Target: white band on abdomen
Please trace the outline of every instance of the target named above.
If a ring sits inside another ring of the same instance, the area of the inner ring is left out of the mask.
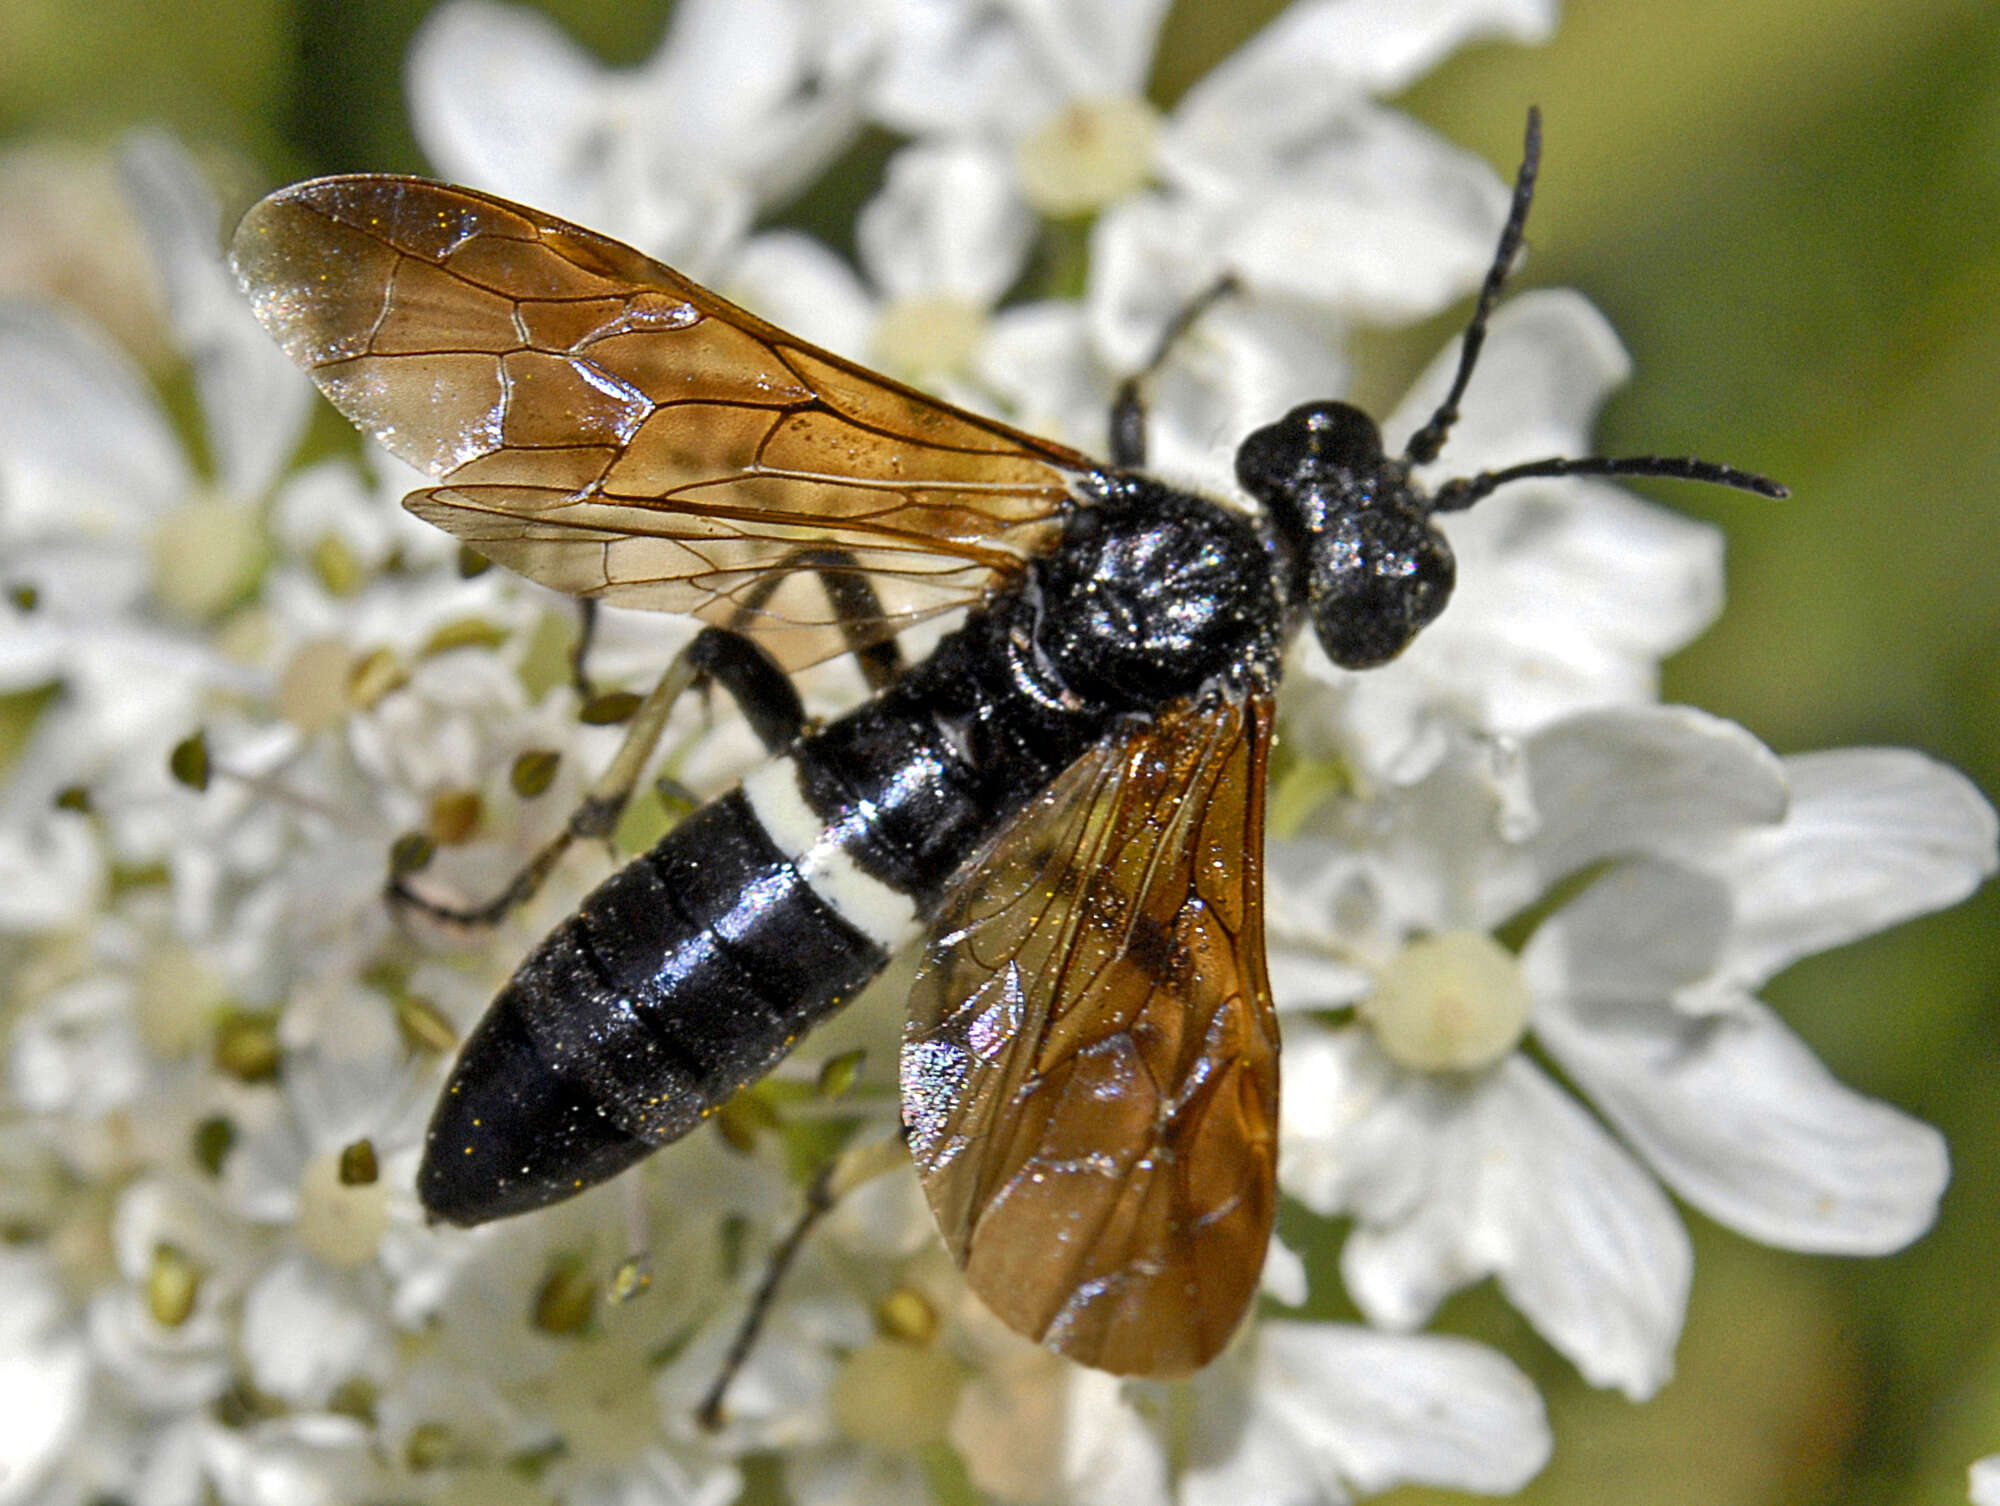
[[[918,920],[914,899],[861,869],[846,844],[866,826],[870,814],[862,809],[829,827],[804,798],[796,762],[781,755],[743,780],[742,789],[748,804],[774,845],[790,859],[802,878],[827,905],[865,937],[893,954],[917,934]]]

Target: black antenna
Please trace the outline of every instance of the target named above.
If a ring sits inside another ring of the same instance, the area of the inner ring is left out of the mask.
[[[1518,171],[1509,214],[1463,339],[1458,367],[1450,390],[1429,421],[1411,437],[1403,456],[1406,466],[1425,465],[1437,457],[1459,415],[1459,406],[1484,343],[1488,321],[1520,249],[1539,167],[1541,135],[1539,108],[1529,107],[1522,162]],[[1429,500],[1431,512],[1462,511],[1506,483],[1527,478],[1581,475],[1660,477],[1722,485],[1772,498],[1789,497],[1787,488],[1767,478],[1726,465],[1693,458],[1591,456],[1579,458],[1552,457],[1443,483]]]
[[[1661,477],[1722,485],[1776,499],[1790,496],[1788,489],[1773,480],[1726,465],[1694,458],[1640,457],[1550,458],[1449,481],[1440,486],[1430,500],[1433,513],[1463,510],[1504,484],[1525,478],[1582,475]]]
[[[1509,214],[1463,339],[1459,364],[1450,391],[1427,423],[1411,437],[1403,456],[1411,466],[1427,464],[1436,458],[1459,415],[1459,406],[1484,343],[1487,323],[1520,249],[1538,172],[1541,141],[1541,125],[1538,107],[1529,107],[1522,162],[1518,171]]]

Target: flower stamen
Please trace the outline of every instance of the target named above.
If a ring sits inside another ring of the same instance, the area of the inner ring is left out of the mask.
[[[1142,99],[1127,95],[1114,95],[1072,101],[1019,141],[1014,162],[1022,194],[1037,211],[1051,219],[1085,215],[1142,189],[1151,175],[1161,123],[1159,113]]]
[[[1496,1064],[1517,1046],[1527,1030],[1532,999],[1515,957],[1484,932],[1456,931],[1418,938],[1408,943],[1380,972],[1375,992],[1360,1004],[1358,1013],[1372,1028],[1383,1051],[1401,1066],[1417,1071],[1478,1071]]]

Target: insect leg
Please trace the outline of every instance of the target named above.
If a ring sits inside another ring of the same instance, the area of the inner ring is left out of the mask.
[[[441,905],[422,896],[408,884],[410,868],[393,864],[385,895],[393,908],[414,910],[438,920],[469,926],[492,925],[537,893],[556,864],[576,840],[606,839],[613,833],[681,695],[698,684],[712,682],[727,689],[766,748],[774,752],[792,744],[804,731],[805,717],[796,689],[778,666],[753,641],[721,628],[706,627],[683,648],[632,716],[619,749],[560,830],[518,872],[496,897],[481,905],[463,908]]]
[[[728,626],[739,633],[764,607],[792,569],[812,569],[819,575],[849,648],[871,690],[880,691],[896,680],[904,669],[901,651],[893,637],[879,637],[879,625],[886,616],[879,597],[865,572],[849,552],[828,546],[815,546],[795,552],[767,573],[745,593]]]
[[[805,1189],[805,1205],[796,1221],[773,1249],[767,1268],[717,1375],[696,1414],[699,1424],[710,1432],[720,1431],[728,1421],[724,1404],[727,1392],[749,1355],[775,1303],[778,1290],[813,1228],[847,1193],[904,1162],[906,1132],[851,1148],[825,1162]]]
[[[587,703],[595,698],[596,689],[587,672],[586,658],[594,638],[598,622],[599,604],[594,598],[578,598],[576,603],[579,615],[577,639],[571,653],[571,682],[582,702]]]
[[[1177,342],[1217,301],[1240,290],[1234,273],[1226,273],[1192,299],[1169,321],[1144,367],[1122,380],[1115,396],[1110,421],[1110,458],[1114,466],[1128,469],[1143,466],[1146,458],[1145,408],[1141,388],[1165,362]]]

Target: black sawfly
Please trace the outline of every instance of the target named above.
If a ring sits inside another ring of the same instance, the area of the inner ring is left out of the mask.
[[[262,322],[351,420],[439,483],[405,499],[411,511],[528,578],[586,599],[690,614],[707,624],[638,714],[634,733],[567,835],[607,832],[675,695],[702,676],[732,691],[774,756],[603,883],[525,960],[464,1046],[430,1127],[418,1188],[433,1216],[466,1225],[533,1210],[612,1176],[698,1125],[922,935],[929,944],[910,1002],[900,1077],[906,1136],[940,1230],[974,1290],[1013,1328],[1084,1364],[1140,1376],[1186,1374],[1219,1353],[1255,1294],[1274,1219],[1278,1037],[1266,975],[1261,908],[1265,774],[1282,649],[1307,622],[1335,663],[1360,670],[1391,661],[1447,604],[1455,565],[1435,519],[1518,479],[1584,474],[1675,477],[1783,495],[1766,479],[1691,458],[1553,458],[1422,488],[1411,473],[1441,453],[1521,238],[1537,171],[1540,127],[1531,111],[1523,164],[1448,397],[1398,456],[1359,409],[1332,400],[1301,406],[1241,441],[1234,468],[1255,515],[1147,477],[1138,382],[1120,393],[1109,464],[952,406],[800,341],[618,242],[487,195],[416,179],[365,174],[282,189],[253,208],[234,238],[233,265]],[[856,654],[877,692],[852,713],[809,731],[786,674],[844,653]],[[897,634],[955,608],[965,616],[921,663],[903,664]],[[544,860],[486,911],[494,914],[539,880]]]

